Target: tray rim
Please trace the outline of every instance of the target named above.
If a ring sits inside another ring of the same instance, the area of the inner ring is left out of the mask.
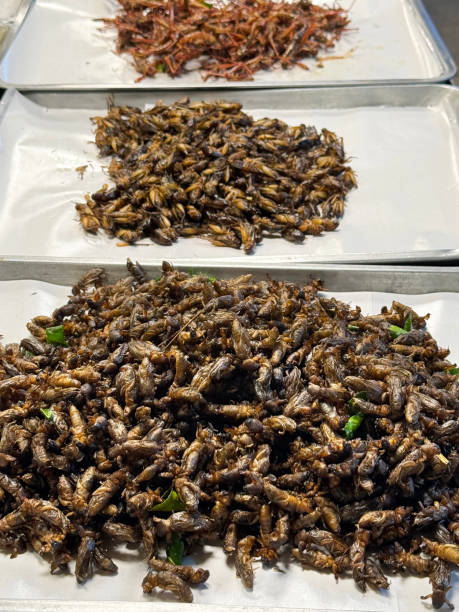
[[[241,83],[233,82],[227,84],[223,89],[267,89],[275,88],[279,89],[304,88],[321,88],[325,87],[387,85],[393,84],[402,85],[418,83],[428,84],[445,82],[454,77],[457,72],[457,66],[447,46],[430,16],[422,0],[404,0],[412,10],[414,18],[427,43],[438,60],[441,66],[439,74],[431,77],[391,79],[327,81],[320,82],[314,81],[307,82],[303,81],[291,83],[280,83],[275,80],[260,84],[248,82]],[[46,84],[40,83],[32,84],[4,81],[0,77],[0,87],[7,88],[12,87],[23,91],[34,90],[46,91],[51,90],[67,90],[97,91],[109,89],[130,90],[147,90],[156,87],[148,85],[144,87],[131,83],[126,83],[114,85],[109,83],[94,83],[86,84],[72,83],[62,84],[56,83]],[[11,29],[0,52],[0,69],[7,52],[26,19],[36,0],[22,0],[21,6],[26,6],[25,10],[19,10],[15,18],[16,26]],[[196,89],[211,90],[221,88],[223,84],[219,82],[206,84],[199,86],[169,83],[165,86],[157,89],[163,90]]]
[[[135,96],[156,95],[160,96],[169,95],[179,96],[195,93],[203,96],[208,95],[216,96],[229,91],[228,95],[250,95],[255,88],[258,94],[262,91],[268,93],[275,93],[282,96],[290,96],[294,94],[302,94],[306,96],[316,96],[323,95],[325,89],[334,93],[354,95],[356,91],[377,93],[391,91],[396,92],[423,91],[457,92],[451,95],[459,95],[459,86],[452,83],[435,81],[426,83],[418,81],[400,84],[392,81],[385,83],[381,82],[361,83],[351,87],[346,84],[341,84],[317,87],[310,87],[294,86],[285,88],[265,85],[251,89],[239,88],[217,87],[213,88],[191,87],[164,88],[158,87],[139,88],[113,87],[87,88],[61,88],[53,89],[34,87],[23,89],[13,86],[6,87],[3,97],[0,101],[0,107],[16,92],[27,98],[32,98],[35,103],[45,107],[45,102],[35,102],[34,98],[51,96],[69,98],[80,95],[87,99],[93,96],[111,96],[122,95]],[[56,105],[49,108],[61,108]],[[365,106],[365,102],[358,105]],[[328,108],[335,108],[333,105]]]
[[[274,604],[270,606],[249,606],[209,604],[187,604],[157,601],[153,600],[149,602],[102,601],[50,600],[13,600],[1,599],[0,604],[0,612],[54,612],[58,610],[62,612],[141,612],[145,611],[170,612],[275,612],[281,610],[285,612],[337,612],[326,608],[299,608],[285,607],[279,608]],[[372,608],[367,608],[365,612],[373,612]]]
[[[323,278],[326,290],[333,292],[352,291],[372,291],[413,294],[444,293],[459,293],[459,266],[448,267],[358,264],[285,264],[246,263],[237,267],[231,262],[198,262],[192,259],[173,262],[173,258],[167,258],[177,270],[199,272],[229,278],[243,274],[253,274],[255,278],[271,277],[279,280],[286,276],[294,282]],[[82,259],[73,258],[56,263],[55,258],[10,257],[0,259],[0,281],[33,280],[64,286],[71,286],[84,273],[94,267],[104,268],[109,282],[127,275],[126,262],[89,262]],[[149,262],[142,265],[147,274],[157,274],[160,270],[162,262]],[[339,288],[343,278],[347,288]],[[338,280],[338,289],[334,285]]]

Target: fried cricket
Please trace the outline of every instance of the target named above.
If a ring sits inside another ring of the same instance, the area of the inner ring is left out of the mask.
[[[179,272],[164,262],[160,279],[150,281],[139,265],[128,262],[128,277],[109,285],[102,270],[91,270],[74,286],[69,301],[48,317],[35,317],[29,328],[34,338],[0,347],[0,545],[15,557],[29,547],[49,562],[52,572],[62,571],[74,559],[77,582],[87,581],[96,569],[112,575],[118,570],[107,551],[123,542],[142,549],[149,569],[141,587],[148,594],[166,590],[182,601],[192,601],[192,588],[212,578],[206,569],[187,566],[183,558],[206,543],[220,542],[244,587],[256,588],[255,561],[274,566],[283,552],[306,567],[352,577],[360,588],[389,589],[387,574],[408,573],[430,579],[432,606],[449,605],[451,573],[459,562],[458,418],[459,386],[457,371],[426,329],[426,319],[397,301],[377,315],[365,316],[356,308],[320,294],[318,282],[303,286],[270,280],[255,281],[249,274],[227,280]],[[58,329],[65,342],[47,343],[47,328]],[[355,413],[363,415],[355,426],[345,427]]]
[[[93,118],[96,125],[96,143],[102,156],[111,158],[109,173],[115,184],[112,188],[104,187],[75,206],[84,231],[95,233],[100,230],[127,243],[135,243],[144,237],[166,247],[182,237],[200,237],[215,245],[253,252],[264,237],[279,237],[295,243],[302,243],[307,235],[316,236],[336,229],[344,212],[346,194],[357,185],[355,176],[346,159],[341,139],[332,132],[302,125],[290,126],[277,119],[254,119],[242,111],[241,104],[225,101],[192,103],[185,99],[170,106],[159,102],[151,109],[142,112],[139,108],[111,106],[107,115]],[[245,354],[244,341],[241,337],[238,347],[238,356]]]

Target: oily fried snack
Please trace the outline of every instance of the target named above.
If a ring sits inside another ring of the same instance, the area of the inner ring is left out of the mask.
[[[346,11],[338,7],[326,8],[314,5],[308,0],[290,2],[263,0],[229,0],[224,2],[208,3],[203,0],[164,1],[160,0],[119,0],[121,9],[115,18],[107,18],[102,21],[118,30],[117,52],[130,54],[136,69],[141,75],[137,80],[163,72],[175,77],[194,69],[200,69],[204,81],[211,77],[223,78],[232,81],[251,80],[258,70],[276,67],[287,69],[297,66],[308,69],[300,60],[317,56],[319,52],[331,49],[349,23]],[[194,67],[187,63],[194,59]]]
[[[240,104],[227,102],[191,103],[186,99],[169,106],[158,102],[154,108],[143,112],[133,107],[111,107],[106,117],[96,117],[96,142],[102,156],[112,156],[108,172],[115,183],[115,188],[104,187],[76,207],[83,229],[96,233],[100,228],[126,242],[133,243],[146,236],[161,245],[170,245],[181,236],[201,236],[217,246],[242,248],[249,254],[264,236],[282,237],[301,244],[307,234],[316,235],[336,229],[343,213],[345,195],[357,184],[352,169],[347,165],[341,139],[324,128],[319,135],[315,128],[302,125],[292,127],[276,119],[256,120],[242,112]]]
[[[33,337],[0,348],[0,545],[15,556],[30,547],[51,563],[51,572],[63,570],[73,558],[78,582],[88,580],[95,569],[109,573],[117,572],[106,546],[126,543],[143,549],[149,568],[141,586],[147,594],[166,589],[183,601],[192,601],[192,587],[207,580],[208,570],[182,565],[183,557],[206,542],[221,542],[244,586],[251,589],[254,582],[253,559],[274,565],[283,550],[308,568],[330,571],[336,576],[352,575],[358,587],[390,588],[386,573],[410,573],[431,579],[433,607],[446,605],[452,569],[459,564],[458,414],[459,388],[457,373],[426,328],[426,319],[398,302],[374,316],[362,316],[360,310],[320,294],[318,281],[304,286],[268,280],[255,282],[249,274],[224,281],[177,271],[165,262],[161,278],[148,281],[141,267],[128,261],[128,277],[107,285],[102,268],[89,271],[73,288],[71,299],[50,316],[36,316],[27,326]]]

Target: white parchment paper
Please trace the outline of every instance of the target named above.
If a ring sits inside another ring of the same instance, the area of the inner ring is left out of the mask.
[[[99,158],[89,117],[106,113],[106,109],[48,109],[31,102],[16,91],[0,124],[0,255],[74,257],[97,261],[125,261],[127,256],[147,262],[184,259],[279,262],[297,261],[310,262],[366,260],[379,256],[382,260],[397,260],[397,254],[411,252],[412,259],[429,251],[442,251],[459,247],[459,131],[441,106],[426,107],[368,106],[345,109],[296,108],[269,108],[269,98],[264,108],[251,107],[246,111],[255,117],[277,117],[291,124],[305,123],[328,128],[343,137],[346,152],[357,175],[359,187],[349,193],[344,215],[337,231],[324,233],[321,237],[308,237],[301,246],[281,239],[265,239],[249,257],[241,250],[216,247],[201,238],[181,239],[171,247],[158,246],[147,239],[141,241],[142,246],[118,247],[120,240],[108,238],[102,231],[95,236],[84,232],[76,218],[75,203],[84,201],[84,194],[93,192],[110,181],[104,169],[107,159]],[[82,180],[74,168],[87,164],[87,169]],[[151,104],[161,96],[152,93]],[[231,101],[231,91],[224,97]],[[286,92],[286,107],[290,106]]]
[[[37,0],[1,66],[0,78],[7,83],[38,87],[43,86],[71,84],[85,86],[102,86],[133,85],[138,75],[130,63],[128,53],[120,57],[115,54],[116,29],[102,29],[102,24],[94,19],[113,16],[118,6],[116,0]],[[416,18],[411,0],[341,0],[340,5],[350,9],[351,25],[337,46],[322,56],[346,56],[346,59],[325,61],[322,69],[315,60],[307,61],[309,72],[297,67],[287,71],[281,69],[257,72],[254,81],[233,83],[229,86],[316,84],[327,82],[438,79],[442,71],[442,64],[425,30]],[[162,75],[145,79],[136,86],[145,87],[211,87],[228,85],[225,80],[209,80],[204,83],[198,72],[191,72],[175,79]],[[327,4],[326,0],[318,0],[317,4]]]
[[[333,576],[303,569],[296,563],[286,564],[282,562],[278,565],[282,572],[262,568],[261,564],[255,563],[255,583],[252,591],[247,591],[236,577],[234,568],[228,565],[221,548],[206,546],[203,552],[193,558],[187,558],[187,563],[196,563],[210,571],[210,577],[206,584],[194,590],[194,601],[199,604],[221,606],[259,606],[272,611],[284,608],[354,612],[401,612],[432,609],[430,603],[420,601],[420,596],[431,592],[428,579],[392,577],[389,593],[370,590],[364,594],[357,590],[351,579],[343,579],[336,583]],[[0,553],[0,599],[45,599],[87,601],[105,600],[114,601],[150,601],[150,597],[142,594],[141,581],[146,572],[146,564],[137,551],[121,547],[115,550],[113,557],[119,568],[118,575],[109,577],[96,574],[86,585],[77,585],[73,575],[50,576],[48,565],[35,554],[27,553],[12,560]],[[412,295],[361,292],[345,293],[334,292],[334,297],[361,307],[364,313],[371,314],[377,313],[383,305],[389,305],[395,299],[413,307],[420,314],[431,313],[427,327],[440,345],[451,347],[451,361],[459,359],[459,322],[457,317],[459,294],[447,293]],[[0,332],[3,336],[3,342],[16,341],[28,334],[24,324],[32,317],[41,314],[45,315],[66,301],[70,288],[34,281],[4,281],[0,283]],[[449,597],[453,604],[459,606],[459,592],[456,574]],[[154,609],[162,610],[162,603],[151,604]],[[177,609],[185,610],[187,606],[177,605]]]

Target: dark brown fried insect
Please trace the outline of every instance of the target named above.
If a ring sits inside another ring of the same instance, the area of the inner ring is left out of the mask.
[[[100,547],[95,546],[93,554],[93,560],[98,569],[111,574],[117,573],[118,569],[116,565],[108,555],[103,551],[102,551]]]
[[[81,540],[77,553],[75,569],[75,575],[78,582],[82,583],[92,576],[93,570],[93,563],[95,547],[95,540],[85,535]]]
[[[378,315],[362,316],[360,310],[319,293],[320,283],[302,286],[271,280],[255,281],[250,274],[227,280],[186,274],[164,262],[160,279],[151,281],[141,267],[129,264],[129,277],[107,285],[102,270],[90,271],[75,287],[69,302],[49,316],[35,317],[31,330],[39,336],[46,326],[63,325],[68,346],[43,346],[33,342],[0,346],[0,545],[14,556],[30,548],[50,563],[51,572],[63,571],[73,559],[78,582],[88,580],[95,569],[111,575],[118,570],[106,551],[122,543],[141,550],[151,568],[143,583],[144,591],[169,590],[181,601],[192,601],[191,588],[208,579],[208,569],[190,567],[184,557],[206,543],[223,542],[223,549],[246,588],[254,587],[254,558],[271,567],[285,554],[307,567],[353,577],[359,588],[388,589],[387,572],[431,576],[433,606],[447,604],[451,568],[459,565],[458,419],[459,415],[458,384],[445,350],[438,347],[426,329],[425,320],[396,301]],[[35,351],[33,375],[20,374],[26,345]],[[409,326],[413,329],[393,341],[389,325]],[[271,178],[263,196],[275,199],[278,182]],[[165,184],[154,183],[154,197],[159,199]],[[198,189],[196,176],[189,175],[190,193]],[[292,212],[279,212],[286,224],[293,222]],[[244,199],[241,194],[228,191],[227,198]],[[258,174],[270,171],[255,164]]]

